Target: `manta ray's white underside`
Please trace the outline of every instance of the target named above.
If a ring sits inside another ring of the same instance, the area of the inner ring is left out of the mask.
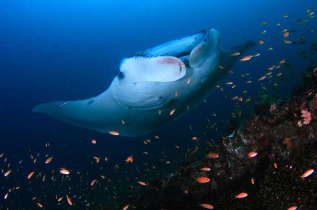
[[[210,29],[194,34],[190,36],[169,42],[136,54],[122,60],[117,76],[114,78],[109,88],[99,95],[85,100],[67,101],[59,101],[40,104],[35,107],[33,111],[46,114],[63,121],[79,126],[102,132],[118,135],[131,136],[135,136],[148,133],[168,122],[183,115],[189,110],[195,107],[203,101],[210,93],[217,83],[223,79],[238,56],[231,56],[232,53],[237,51],[241,54],[251,47],[255,45],[251,40],[228,51],[224,51],[220,49],[219,44],[220,39],[219,34],[216,30]],[[223,69],[218,67],[223,65]]]

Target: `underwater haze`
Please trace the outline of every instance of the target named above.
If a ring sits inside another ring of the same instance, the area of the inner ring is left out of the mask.
[[[222,137],[229,135],[249,118],[255,114],[253,107],[268,95],[286,101],[291,100],[293,88],[302,82],[302,78],[308,68],[316,68],[317,24],[315,15],[317,11],[317,0],[259,0],[249,1],[180,0],[167,1],[139,0],[107,1],[97,0],[13,1],[1,0],[0,5],[0,168],[0,209],[8,209],[159,209],[186,209],[177,195],[165,203],[157,202],[151,206],[149,189],[164,192],[158,183],[165,179],[164,186],[189,163],[205,158],[213,147],[225,147]],[[220,48],[228,50],[251,39],[258,44],[239,56],[229,72],[204,102],[181,118],[157,128],[149,134],[135,137],[114,136],[74,126],[32,111],[37,104],[53,101],[65,101],[83,99],[98,95],[107,89],[118,72],[122,59],[169,41],[188,36],[212,28],[217,30],[221,37]],[[211,209],[205,197],[192,201],[191,209]],[[286,199],[277,209],[287,209],[292,206],[301,206]],[[226,209],[218,205],[216,201],[211,205],[216,209]],[[141,196],[143,204],[136,202]],[[236,192],[227,192],[234,197]],[[303,209],[311,209],[302,204]],[[274,209],[264,206],[263,209]],[[236,209],[251,209],[240,207]]]

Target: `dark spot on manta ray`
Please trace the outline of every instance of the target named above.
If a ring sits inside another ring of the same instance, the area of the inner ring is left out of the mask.
[[[87,104],[87,106],[88,106],[94,102],[94,99],[90,100]]]
[[[174,105],[176,101],[177,100],[173,99],[170,101],[169,102],[167,105],[167,108],[169,108],[173,105]]]
[[[118,69],[117,75],[118,79],[121,79],[119,80],[124,79],[125,76],[124,73],[119,70]]]

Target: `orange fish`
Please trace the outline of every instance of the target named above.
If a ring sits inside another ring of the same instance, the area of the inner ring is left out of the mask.
[[[189,84],[191,79],[191,78],[190,76],[187,80],[187,84]]]
[[[8,171],[4,173],[4,175],[5,177],[9,175],[11,172],[11,170],[8,170]]]
[[[133,162],[133,158],[132,155],[130,156],[125,160],[127,164],[128,163],[130,162],[131,164]]]
[[[67,201],[69,205],[72,205],[72,201],[71,200],[68,196],[69,195],[66,195]]]
[[[199,177],[195,180],[199,183],[207,183],[211,180],[207,177]]]
[[[248,153],[248,156],[251,158],[255,157],[256,155],[257,157],[257,152],[252,152]]]
[[[267,76],[263,76],[258,79],[260,81],[265,79],[266,77]]]
[[[293,42],[290,40],[284,39],[283,42],[288,44],[292,44]]]
[[[242,62],[243,61],[247,61],[251,59],[252,57],[252,55],[248,55],[250,56],[246,56],[239,60]]]
[[[225,84],[230,85],[234,84],[232,83],[234,82],[228,82]]]
[[[53,158],[54,157],[50,157],[45,160],[45,164],[47,164],[51,162]]]
[[[125,124],[125,122],[122,118],[121,121],[124,126]]]
[[[235,197],[239,199],[240,199],[244,198],[248,196],[248,194],[244,192],[241,193],[236,196]]]
[[[175,93],[175,97],[179,96],[178,95],[178,91],[176,89]]]
[[[207,157],[212,159],[220,157],[219,156],[219,154],[217,153],[209,153],[208,152]]]
[[[274,163],[274,168],[277,168],[277,163]]]
[[[70,172],[66,169],[62,168],[61,170],[60,168],[60,173],[66,175],[70,174]]]
[[[301,177],[301,178],[305,178],[309,176],[314,173],[314,169],[310,169],[306,171]]]
[[[258,42],[259,44],[263,44],[265,42],[263,40],[259,40]]]
[[[29,179],[33,176],[34,172],[35,171],[31,172],[30,172],[27,177]]]
[[[254,182],[254,178],[251,178],[251,184],[252,184],[256,183]]]
[[[146,186],[147,184],[145,182],[141,181],[137,182],[141,185]]]
[[[203,171],[210,171],[211,169],[207,167],[205,167],[200,169]]]
[[[123,210],[127,210],[129,206],[129,203],[128,205],[124,206]]]
[[[37,203],[37,205],[41,208],[43,208],[43,205],[41,203]]]
[[[293,207],[289,207],[288,210],[296,210],[297,208],[297,206],[291,206]]]
[[[287,38],[289,36],[289,32],[285,31],[287,32],[283,33],[284,38]]]
[[[96,179],[94,180],[89,184],[92,186],[95,184],[97,180]]]
[[[173,115],[175,111],[175,109],[174,109],[170,111],[170,115]]]
[[[119,135],[119,132],[115,131],[110,131],[109,134],[114,135]]]
[[[197,137],[193,136],[195,137],[192,137],[192,140],[197,140]]]
[[[200,204],[201,207],[208,209],[213,209],[213,206],[209,204]]]
[[[230,55],[232,56],[236,56],[240,55],[240,52],[235,52]]]
[[[91,141],[92,144],[96,144],[96,140],[94,139],[92,140]]]

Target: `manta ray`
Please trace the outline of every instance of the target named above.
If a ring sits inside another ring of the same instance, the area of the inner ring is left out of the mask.
[[[43,113],[55,118],[77,126],[115,135],[130,136],[137,136],[146,134],[152,132],[160,126],[178,118],[184,115],[190,110],[194,108],[206,99],[215,87],[226,75],[239,56],[232,56],[243,53],[256,44],[252,41],[248,41],[229,50],[222,50],[219,45],[220,41],[220,35],[215,29],[208,29],[186,37],[174,40],[135,54],[122,60],[119,69],[110,86],[102,93],[94,97],[82,100],[66,101],[58,101],[39,104],[32,111]]]

